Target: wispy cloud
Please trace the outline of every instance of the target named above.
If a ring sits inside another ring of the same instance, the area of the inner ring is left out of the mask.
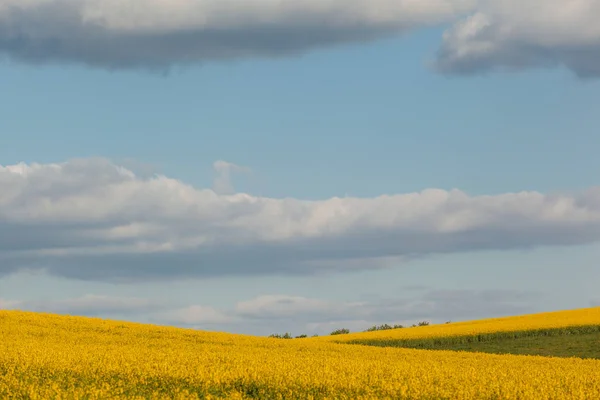
[[[234,193],[235,189],[232,182],[233,175],[238,174],[248,174],[252,172],[250,168],[242,166],[232,163],[220,160],[213,163],[213,168],[215,175],[213,186],[213,190],[215,193],[225,195]]]
[[[211,276],[289,274],[314,274],[326,272],[390,267],[414,258],[434,254],[494,249],[498,250],[586,244],[600,240],[600,187],[575,194],[509,193],[491,196],[471,196],[458,190],[449,191],[428,189],[421,192],[371,198],[334,198],[317,201],[258,197],[242,193],[224,196],[207,189],[201,190],[164,176],[143,179],[128,170],[101,159],[81,159],[59,164],[19,164],[0,168],[0,275],[23,270],[43,270],[54,275],[78,279],[104,281],[139,281]]]

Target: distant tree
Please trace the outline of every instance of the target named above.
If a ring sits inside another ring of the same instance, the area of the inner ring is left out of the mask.
[[[383,324],[378,326],[376,325],[375,325],[365,330],[365,332],[369,332],[376,331],[384,330],[399,329],[404,327],[401,325],[394,325],[392,326],[387,324]]]
[[[291,334],[286,332],[284,335],[277,334],[273,334],[269,335],[269,338],[288,339],[292,339],[293,338]]]
[[[337,335],[344,334],[348,334],[350,333],[349,329],[343,328],[341,329],[337,329],[330,333],[330,335]]]
[[[295,337],[296,338],[306,338],[307,336],[306,334],[302,334]]]

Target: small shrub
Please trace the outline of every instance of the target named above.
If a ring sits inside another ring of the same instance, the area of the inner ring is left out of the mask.
[[[378,325],[380,326],[375,325],[365,330],[365,332],[369,332],[376,331],[384,330],[399,329],[404,327],[401,325],[393,325],[393,326],[386,324],[382,324],[384,325]]]
[[[277,334],[273,334],[269,335],[269,338],[286,339],[291,339],[293,338],[291,334],[286,332],[284,335]]]
[[[349,329],[343,328],[341,329],[337,329],[330,333],[330,335],[337,335],[344,334],[348,334],[350,333]]]

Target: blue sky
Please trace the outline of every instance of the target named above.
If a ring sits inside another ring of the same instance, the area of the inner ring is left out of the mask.
[[[394,3],[380,0],[368,4],[390,12],[389,20],[355,11],[366,32],[328,13],[345,7],[332,0],[330,11],[311,8],[313,3],[298,1],[299,22],[292,23],[278,14],[261,18],[271,3],[259,0],[247,3],[248,10],[229,10],[231,22],[213,22],[233,36],[217,53],[208,45],[214,37],[197,20],[174,19],[175,26],[164,27],[159,13],[114,20],[109,7],[104,11],[106,38],[79,24],[52,25],[74,4],[65,0],[52,0],[47,10],[34,1],[19,15],[0,9],[28,40],[14,44],[15,33],[0,24],[0,87],[0,240],[0,307],[82,314],[256,334],[284,331],[324,333],[342,325],[361,330],[375,323],[455,320],[589,306],[600,302],[600,295],[592,283],[599,280],[600,198],[598,189],[600,105],[600,61],[589,54],[600,48],[600,38],[588,18],[600,12],[592,2],[563,16],[556,5],[527,0],[540,14],[528,16],[510,0],[496,3],[445,0],[406,19]],[[208,2],[181,1],[172,6],[152,1],[147,9],[184,6],[212,15]],[[485,29],[461,36],[465,18],[477,26],[483,17]],[[264,24],[275,24],[277,39],[266,40],[258,30]],[[193,26],[194,42],[177,36],[185,24]],[[127,36],[144,23],[157,31]],[[335,35],[318,24],[337,20]],[[558,23],[553,37],[547,34],[547,20]],[[38,16],[46,16],[44,28],[32,27]],[[316,44],[302,39],[316,30]],[[220,193],[223,185],[235,188],[235,193]],[[151,56],[136,49],[149,45]],[[450,3],[457,14],[442,11]]]

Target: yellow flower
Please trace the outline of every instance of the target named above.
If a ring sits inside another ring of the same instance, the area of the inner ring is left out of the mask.
[[[245,399],[249,398],[280,399],[513,399],[600,399],[600,360],[504,355],[359,346],[334,342],[360,338],[417,339],[584,326],[600,326],[600,308],[580,310],[434,326],[296,340],[283,340],[154,326],[97,319],[13,311],[0,311],[0,399],[61,399]]]

